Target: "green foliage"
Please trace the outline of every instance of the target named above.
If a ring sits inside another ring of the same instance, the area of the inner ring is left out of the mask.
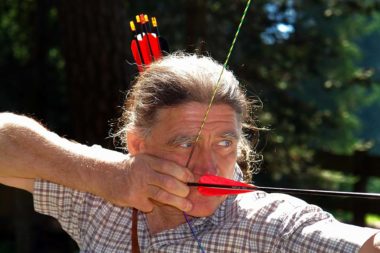
[[[377,228],[379,228],[380,226],[380,216],[376,214],[367,214],[365,218],[366,221],[366,225],[367,224],[372,227]]]
[[[248,40],[239,42],[245,44],[239,48],[245,51],[240,53],[238,61],[246,62],[243,76],[251,92],[260,94],[264,101],[264,110],[260,120],[272,129],[266,141],[265,156],[267,170],[278,180],[292,180],[288,177],[304,178],[305,171],[319,161],[313,161],[313,150],[325,150],[337,153],[350,154],[359,149],[368,149],[369,140],[360,139],[360,133],[363,127],[359,112],[365,107],[372,105],[380,98],[377,92],[377,83],[374,79],[376,72],[375,66],[361,66],[362,50],[358,42],[359,39],[372,33],[379,27],[377,5],[367,3],[335,1],[295,1],[293,7],[285,6],[291,1],[272,1],[278,4],[278,12],[294,9],[296,16],[292,23],[285,19],[276,21],[294,25],[294,32],[286,39],[279,39],[273,43],[266,43],[260,37],[253,35]],[[276,22],[267,20],[265,14],[258,13],[264,9],[265,3],[256,3],[254,22],[247,29],[249,34],[261,34],[264,28]],[[255,44],[248,47],[248,43]]]
[[[369,192],[380,192],[380,179],[378,178],[371,177],[369,180],[368,184],[367,189]]]
[[[0,45],[4,45],[0,48],[0,63],[8,63],[4,60],[9,60],[13,58],[14,60],[24,64],[29,59],[30,55],[30,38],[33,32],[30,28],[29,22],[29,18],[30,18],[28,14],[32,13],[35,7],[35,3],[31,1],[23,1],[19,2],[13,1],[6,1],[2,4],[2,8],[0,10]],[[6,44],[9,47],[4,47]]]
[[[0,5],[0,72],[1,76],[0,95],[0,111],[8,110],[35,115],[39,118],[43,118],[48,121],[51,128],[58,130],[67,128],[68,122],[65,113],[67,105],[67,99],[66,88],[64,84],[65,77],[63,56],[61,51],[58,24],[57,9],[51,2],[45,1],[9,1],[3,1]],[[50,121],[50,116],[55,119]]]

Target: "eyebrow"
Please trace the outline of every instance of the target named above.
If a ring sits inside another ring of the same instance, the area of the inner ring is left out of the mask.
[[[172,145],[176,145],[181,144],[187,142],[195,142],[195,141],[197,137],[196,135],[177,135],[168,140],[167,144]]]
[[[220,135],[220,137],[225,138],[232,138],[238,140],[240,139],[240,134],[236,133],[238,132],[232,131],[228,131],[223,133]]]
[[[176,145],[184,143],[190,142],[194,143],[196,141],[197,137],[197,135],[178,135],[168,140],[167,144],[175,146]],[[237,132],[233,131],[228,131],[224,132],[217,137],[222,138],[228,138],[238,140],[240,139],[240,135]],[[200,138],[201,140],[201,137]]]

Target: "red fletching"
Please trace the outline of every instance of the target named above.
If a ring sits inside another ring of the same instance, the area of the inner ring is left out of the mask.
[[[255,190],[256,188],[255,186],[248,184],[221,177],[213,175],[203,175],[199,180],[198,186],[198,190],[201,194],[209,196],[217,196],[231,194],[238,194],[250,192]]]
[[[139,43],[135,40],[132,40],[131,45],[131,49],[133,57],[134,58],[138,68],[139,72],[141,72],[143,71],[143,67],[142,62],[141,55],[138,44],[136,43]]]
[[[142,38],[140,34],[137,38],[141,51],[144,64],[145,65],[149,65],[152,61],[152,56],[150,50],[149,42],[146,35],[143,35]]]
[[[150,44],[153,55],[153,56],[155,59],[156,60],[161,58],[162,56],[160,47],[159,42],[159,40],[156,34],[152,33],[150,33],[149,32],[148,37]]]
[[[221,177],[212,175],[205,175],[200,178],[198,183],[187,183],[188,186],[194,187],[198,187],[198,191],[203,195],[212,196],[228,195],[244,193],[251,192],[256,190],[260,190],[273,193],[284,193],[298,195],[309,195],[324,196],[349,198],[372,199],[380,200],[380,193],[351,192],[328,191],[326,190],[298,189],[287,188],[265,187],[260,187],[253,185],[244,183]]]
[[[130,22],[130,26],[132,33],[133,31],[134,38],[131,43],[131,48],[133,57],[137,65],[139,72],[141,72],[154,61],[158,60],[163,56],[162,47],[161,43],[164,43],[164,49],[168,52],[168,46],[164,39],[160,37],[158,33],[157,21],[154,17],[154,24],[152,29],[147,15],[143,14],[136,15],[136,22],[140,25],[136,27],[133,21]]]

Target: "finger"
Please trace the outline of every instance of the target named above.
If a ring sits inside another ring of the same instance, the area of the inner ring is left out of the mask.
[[[184,198],[179,197],[157,187],[151,187],[150,193],[151,197],[150,198],[155,201],[159,202],[163,204],[174,206],[182,211],[189,212],[192,208],[192,203],[188,200]]]
[[[136,193],[133,200],[132,198],[132,202],[136,204],[131,207],[133,207],[143,212],[147,212],[146,213],[153,211],[154,206],[155,206],[153,202],[145,195],[146,196],[141,196],[141,195],[137,193],[137,195]]]
[[[157,158],[160,161],[156,161],[156,163],[152,165],[152,169],[162,174],[165,174],[170,175],[175,178],[183,182],[192,182],[194,181],[194,177],[192,172],[187,168],[179,165],[173,162],[166,160]]]
[[[378,249],[380,249],[380,232],[378,232],[374,237],[374,246]]]
[[[143,212],[148,213],[153,211],[154,205],[151,201],[148,200],[143,203],[138,204],[140,205],[135,206],[135,208]]]
[[[188,186],[184,183],[175,178],[170,175],[163,174],[159,173],[157,173],[153,176],[152,176],[149,182],[150,185],[158,187],[171,194],[173,194],[183,198],[187,196],[188,195],[190,191],[190,187]]]

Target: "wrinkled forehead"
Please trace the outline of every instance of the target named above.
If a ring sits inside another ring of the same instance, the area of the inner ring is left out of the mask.
[[[161,108],[157,110],[152,128],[159,128],[163,131],[172,131],[179,128],[198,130],[202,127],[203,128],[210,131],[215,130],[219,130],[240,136],[242,126],[241,117],[232,107],[227,104],[215,104],[210,107],[207,104],[195,102],[188,102],[179,105]]]

